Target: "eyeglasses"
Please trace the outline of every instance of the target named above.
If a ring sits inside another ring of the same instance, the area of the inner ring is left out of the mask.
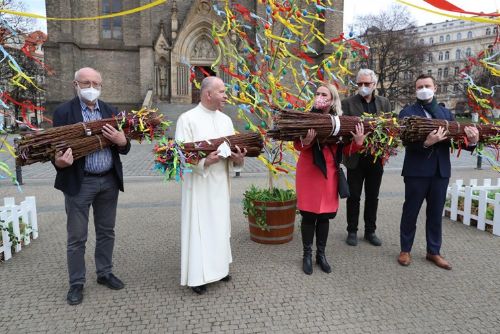
[[[373,84],[373,82],[358,82],[357,85],[359,87],[363,86],[367,86],[367,87]]]
[[[97,89],[100,89],[102,87],[102,83],[95,82],[91,81],[79,81],[77,80],[75,81],[79,83],[79,87],[82,88],[89,88],[91,86]]]

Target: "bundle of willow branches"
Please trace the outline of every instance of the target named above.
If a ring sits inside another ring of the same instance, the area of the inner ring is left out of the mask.
[[[448,138],[456,142],[463,140],[467,137],[464,130],[464,126],[472,126],[478,129],[480,138],[479,142],[487,142],[492,145],[491,140],[500,136],[500,126],[492,124],[476,124],[472,123],[466,124],[461,124],[456,121],[450,121],[438,119],[434,119],[412,116],[403,120],[404,131],[402,133],[401,137],[404,142],[414,142],[425,141],[429,133],[441,127],[445,129],[448,133]]]
[[[250,133],[246,134],[239,134],[203,141],[183,143],[179,143],[174,140],[163,139],[154,147],[155,161],[155,169],[159,170],[165,177],[168,180],[174,179],[179,180],[183,178],[184,173],[188,172],[193,164],[197,164],[200,159],[214,151],[224,142],[228,143],[232,152],[236,152],[236,145],[242,151],[246,148],[248,157],[255,157],[259,156],[263,148],[263,141],[261,135],[257,133]]]
[[[18,162],[22,165],[27,165],[35,163],[48,161],[54,158],[56,152],[61,150],[63,151],[68,148],[72,148],[74,160],[104,148],[113,144],[102,136],[102,129],[105,124],[109,124],[117,129],[123,130],[127,138],[140,141],[144,139],[151,140],[163,136],[164,132],[170,123],[162,120],[163,115],[158,114],[157,110],[147,109],[140,110],[127,113],[123,112],[112,118],[51,128],[46,130],[30,133],[22,137],[18,143],[16,149],[18,158]]]
[[[315,129],[319,140],[325,139],[335,134],[335,129],[340,126],[338,133],[334,136],[349,136],[355,131],[355,127],[362,119],[356,116],[338,116],[339,124],[336,119],[329,114],[311,113],[307,113],[296,111],[283,111],[274,117],[274,125],[273,129],[267,131],[267,136],[275,140],[292,141],[306,136],[309,129]],[[366,132],[370,131],[370,124],[366,120],[364,124]]]
[[[216,150],[223,142],[227,142],[233,152],[236,152],[236,146],[238,146],[242,152],[246,148],[247,152],[246,156],[251,157],[255,157],[259,156],[263,148],[263,141],[261,135],[257,133],[249,133],[245,134],[238,134],[230,136],[191,143],[184,143],[183,148],[185,152],[195,152],[204,154],[208,154]]]
[[[341,137],[351,137],[355,130],[356,125],[360,122],[363,122],[364,128],[364,133],[370,133],[365,140],[361,152],[369,154],[373,156],[375,161],[380,158],[384,163],[391,156],[397,154],[397,148],[400,143],[399,135],[401,130],[397,119],[390,114],[372,115],[366,114],[360,117],[352,116],[340,116],[336,118],[328,114],[308,113],[293,111],[285,111],[278,114],[274,119],[274,128],[266,133],[268,137],[278,140],[290,141],[305,137],[309,129],[315,129],[318,140],[324,143],[335,143],[339,141]]]

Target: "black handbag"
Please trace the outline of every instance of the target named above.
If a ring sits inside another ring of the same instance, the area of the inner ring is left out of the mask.
[[[342,160],[342,153],[343,145],[339,143],[337,146],[337,153],[335,156],[335,161],[337,169],[338,183],[337,181],[338,191],[339,197],[343,199],[349,197],[350,195],[349,186],[344,172],[341,166],[340,167],[340,163]]]

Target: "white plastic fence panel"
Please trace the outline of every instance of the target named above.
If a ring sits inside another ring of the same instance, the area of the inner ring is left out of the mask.
[[[500,236],[500,193],[496,193],[495,195],[494,212],[495,212],[493,220],[493,234],[499,236]]]
[[[470,186],[466,186],[464,190],[464,207],[462,215],[464,224],[470,226],[471,213],[472,203],[472,187]]]
[[[11,222],[13,227],[13,233],[17,240],[21,239],[19,223],[19,216],[17,208],[15,204],[15,199],[12,197],[6,197],[8,198],[4,198],[4,208],[9,214],[9,216],[7,222]],[[15,247],[15,252],[19,252],[21,249],[21,244],[18,242]]]
[[[0,253],[2,253],[3,251],[5,261],[10,259],[12,257],[11,250],[11,244],[9,235],[8,231],[2,229],[1,233],[2,235],[2,240],[3,244],[0,248]],[[9,216],[8,212],[1,207],[0,208],[0,219],[5,223],[0,223],[5,225],[7,228],[7,220]]]
[[[33,196],[27,196],[24,201],[28,203],[29,211],[28,210],[29,225],[31,226],[33,239],[37,239],[38,237],[38,224],[37,217],[36,202],[36,198]]]

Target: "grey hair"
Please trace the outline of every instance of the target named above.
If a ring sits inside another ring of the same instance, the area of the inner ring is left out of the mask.
[[[370,76],[373,83],[377,84],[378,80],[378,78],[374,71],[370,69],[360,69],[357,74],[356,79],[357,83],[359,80],[360,76]]]
[[[78,69],[80,70],[75,71],[74,75],[74,79],[75,81],[78,80],[80,73],[81,70],[85,69],[89,69],[95,71],[102,79],[102,76],[100,72],[90,67],[84,67],[82,68]]]
[[[210,89],[215,81],[219,80],[223,80],[221,78],[214,76],[209,76],[207,77],[206,77],[202,80],[200,88],[200,94],[203,94],[204,91]]]

